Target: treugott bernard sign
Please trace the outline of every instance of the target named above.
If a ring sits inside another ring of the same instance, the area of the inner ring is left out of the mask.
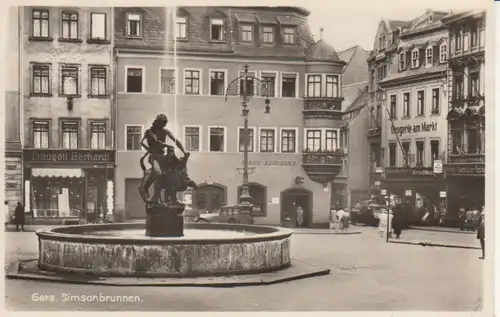
[[[445,170],[447,174],[452,175],[484,175],[485,173],[485,165],[483,164],[451,164],[449,165],[445,165]]]
[[[36,149],[30,150],[24,150],[24,161],[34,163],[47,163],[51,162],[64,163],[115,163],[115,152],[111,150],[40,150]]]

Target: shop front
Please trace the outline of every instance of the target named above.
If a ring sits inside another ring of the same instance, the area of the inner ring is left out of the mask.
[[[115,152],[110,150],[25,149],[23,153],[24,159],[24,197],[25,210],[33,216],[35,222],[49,219],[57,221],[85,219],[91,220],[101,214],[112,215],[114,210],[114,186]]]
[[[387,190],[387,195],[393,195],[396,201],[405,205],[409,218],[412,223],[418,223],[425,214],[425,210],[431,211],[436,207],[440,215],[446,208],[445,201],[446,183],[443,173],[434,173],[433,168],[391,167],[385,169],[385,178],[382,182],[382,188]]]
[[[462,207],[467,210],[471,208],[480,210],[485,204],[485,163],[456,163],[445,165],[446,180],[447,188],[447,201],[448,209],[447,218],[451,220],[458,221],[459,215],[459,211]]]

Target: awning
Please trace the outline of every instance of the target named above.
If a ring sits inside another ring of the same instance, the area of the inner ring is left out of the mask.
[[[65,178],[80,178],[84,177],[84,171],[81,169],[74,169],[52,168],[33,168],[32,171],[32,176],[35,177],[43,177],[56,178],[60,177]]]

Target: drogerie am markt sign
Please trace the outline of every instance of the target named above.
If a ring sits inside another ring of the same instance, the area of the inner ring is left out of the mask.
[[[23,158],[25,162],[32,163],[48,163],[52,162],[57,163],[115,163],[115,152],[111,150],[73,150],[39,149],[25,149],[23,152]]]

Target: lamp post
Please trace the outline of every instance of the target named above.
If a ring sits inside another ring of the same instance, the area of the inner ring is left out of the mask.
[[[243,142],[244,147],[243,152],[243,176],[242,189],[240,197],[240,204],[242,213],[250,215],[251,222],[253,223],[253,218],[252,211],[253,205],[251,201],[251,197],[249,192],[248,177],[249,173],[248,154],[249,141],[248,118],[249,114],[248,103],[255,93],[256,92],[249,93],[247,89],[247,82],[251,80],[252,84],[255,80],[262,84],[261,89],[265,89],[265,113],[270,114],[270,101],[268,97],[268,89],[264,82],[254,76],[248,74],[249,64],[244,64],[244,74],[232,80],[227,87],[225,94],[225,100],[227,101],[228,92],[232,85],[239,80],[243,80],[243,84],[240,88],[241,105],[242,109],[242,114],[244,121]]]

